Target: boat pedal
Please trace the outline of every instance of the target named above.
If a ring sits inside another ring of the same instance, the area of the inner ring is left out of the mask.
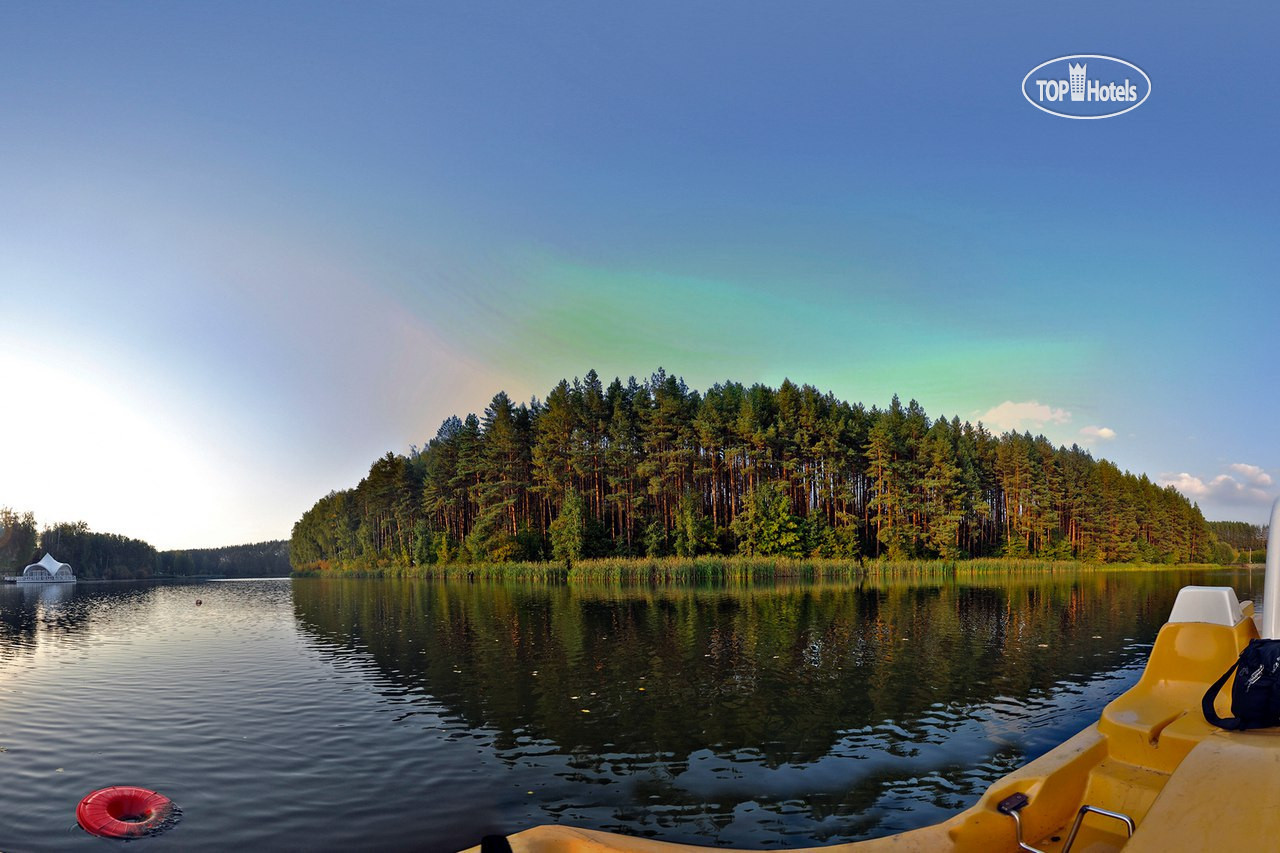
[[[1069,853],[1086,814],[1092,813],[1123,822],[1126,825],[1128,836],[1132,836],[1136,828],[1135,823],[1131,817],[1122,813],[1116,812],[1086,804],[1080,807],[1066,842],[1061,853]]]
[[[1030,799],[1025,793],[1017,792],[999,802],[996,807],[998,812],[1011,816],[1015,822],[1016,838],[1018,849],[1030,853],[1043,853],[1045,852],[1028,844],[1023,839],[1022,826],[1019,811],[1030,803]]]

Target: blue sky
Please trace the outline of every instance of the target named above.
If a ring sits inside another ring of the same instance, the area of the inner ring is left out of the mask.
[[[281,537],[319,495],[354,484],[379,454],[426,442],[446,415],[481,410],[499,387],[524,400],[593,367],[606,377],[647,374],[661,365],[700,389],[718,380],[808,382],[867,405],[916,397],[929,412],[1043,433],[1185,490],[1212,517],[1263,522],[1280,468],[1267,424],[1278,414],[1266,395],[1277,264],[1277,111],[1271,107],[1276,9],[1259,3],[1167,8],[1154,17],[1141,7],[810,3],[11,3],[0,4],[0,377],[0,504],[144,538],[160,547],[206,546]],[[1045,60],[1078,52],[1121,56],[1151,76],[1151,99],[1116,119],[1071,122],[1036,111],[1020,94],[1023,75]]]

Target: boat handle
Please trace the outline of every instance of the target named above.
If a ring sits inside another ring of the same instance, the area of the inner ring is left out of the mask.
[[[1001,813],[1011,816],[1015,822],[1016,838],[1018,849],[1030,853],[1045,853],[1045,852],[1028,844],[1023,840],[1023,836],[1019,810],[1029,804],[1029,797],[1024,793],[1019,792],[1011,795],[997,804],[997,810]]]
[[[1066,843],[1062,849],[1062,853],[1069,853],[1080,828],[1084,817],[1088,813],[1094,813],[1106,817],[1121,821],[1126,825],[1129,838],[1133,835],[1136,827],[1132,818],[1124,814],[1085,804],[1080,808],[1067,839]]]

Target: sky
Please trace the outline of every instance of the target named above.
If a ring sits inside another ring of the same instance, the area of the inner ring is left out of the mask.
[[[1274,40],[1280,11],[1270,4],[1124,4],[732,2],[72,2],[0,3],[0,506],[147,540],[159,548],[207,547],[287,537],[299,516],[329,490],[354,486],[377,457],[427,443],[447,416],[482,411],[498,389],[524,401],[593,368],[607,380],[666,369],[699,390],[719,381],[809,383],[849,401],[884,407],[895,393],[937,415],[1042,434],[1182,490],[1211,518],[1264,523],[1280,471],[1273,431],[1280,405],[1266,395],[1276,350],[1280,112],[1274,108]],[[1149,75],[1152,95],[1137,109],[1110,119],[1072,122],[1037,110],[1022,95],[1023,76],[1045,60],[1073,54],[1120,56]]]

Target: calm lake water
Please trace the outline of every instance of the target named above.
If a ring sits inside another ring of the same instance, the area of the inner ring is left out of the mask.
[[[174,585],[81,583],[73,588],[0,586],[0,851],[104,850],[125,843],[91,837],[75,826],[75,805],[87,792],[112,784],[140,785],[167,793],[183,810],[179,824],[162,835],[130,843],[130,850],[457,850],[490,833],[558,822],[704,844],[766,848],[869,838],[937,821],[971,804],[991,781],[1090,723],[1105,703],[1134,682],[1178,588],[1187,583],[1235,586],[1242,598],[1261,599],[1261,572],[1095,572],[1073,574],[921,578],[913,581],[684,588],[645,588],[391,581],[273,580]]]

